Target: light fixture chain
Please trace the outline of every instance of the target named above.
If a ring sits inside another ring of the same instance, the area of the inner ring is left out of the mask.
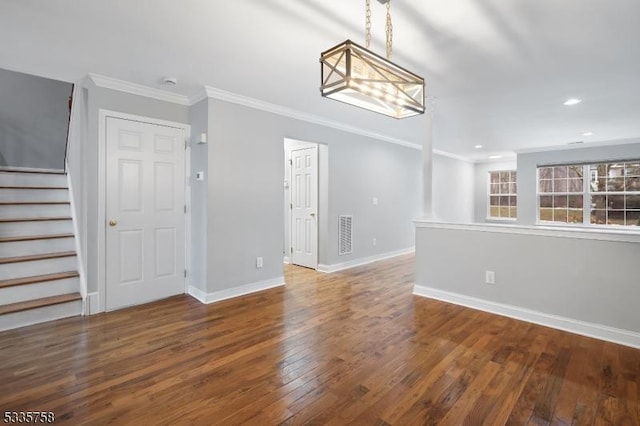
[[[391,60],[392,54],[392,48],[393,28],[391,18],[391,13],[390,8],[391,0],[389,0],[386,4],[387,15],[386,16],[386,53],[387,59]]]
[[[371,15],[370,0],[366,0],[365,3],[366,4],[365,9],[365,15],[366,19],[365,28],[365,45],[368,50],[370,48],[371,40]]]

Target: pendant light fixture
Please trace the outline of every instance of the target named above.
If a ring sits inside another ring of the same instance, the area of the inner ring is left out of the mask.
[[[424,79],[413,73],[391,62],[392,50],[392,30],[390,7],[390,0],[377,0],[386,5],[386,59],[370,51],[371,33],[371,17],[370,0],[365,0],[366,24],[365,28],[366,48],[348,40],[322,53],[321,54],[321,92],[322,96],[350,104],[399,119],[424,113]]]

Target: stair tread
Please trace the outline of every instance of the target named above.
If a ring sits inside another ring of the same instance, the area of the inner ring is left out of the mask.
[[[66,251],[64,252],[48,253],[42,254],[23,256],[3,258],[0,258],[0,264],[14,263],[32,261],[52,259],[66,257],[76,256],[76,251]]]
[[[24,185],[20,186],[14,185],[0,185],[0,189],[25,189],[32,190],[30,189],[37,190],[46,190],[50,189],[55,190],[67,190],[68,188],[64,186],[28,186]]]
[[[41,298],[27,301],[9,304],[0,306],[0,315],[18,312],[53,305],[70,302],[83,299],[77,291],[76,293],[71,293],[55,296]]]
[[[10,173],[14,174],[16,173],[37,174],[42,174],[61,175],[65,175],[65,171],[63,170],[25,170],[5,168],[1,168],[3,169],[0,169],[0,173]]]
[[[36,283],[43,282],[61,280],[63,279],[79,277],[79,273],[76,271],[69,271],[57,273],[40,275],[28,277],[19,278],[4,280],[0,280],[0,288],[3,288],[16,286]]]
[[[0,223],[17,222],[43,221],[61,221],[70,220],[73,218],[69,217],[37,217],[35,218],[6,218],[4,219],[0,218]]]
[[[1,200],[0,205],[59,205],[70,204],[70,202],[68,201],[2,201]]]
[[[44,240],[53,239],[68,238],[72,238],[74,235],[71,233],[65,233],[63,234],[57,234],[35,235],[22,236],[4,237],[0,237],[0,243],[17,242],[27,241]]]

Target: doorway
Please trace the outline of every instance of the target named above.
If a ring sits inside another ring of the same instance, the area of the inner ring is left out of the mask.
[[[105,116],[105,237],[105,310],[112,310],[157,300],[185,292],[185,154],[186,128],[161,124],[140,118]]]
[[[321,242],[319,238],[322,216],[320,189],[321,152],[326,151],[326,146],[287,138],[284,142],[285,164],[285,241],[284,262],[317,270]]]

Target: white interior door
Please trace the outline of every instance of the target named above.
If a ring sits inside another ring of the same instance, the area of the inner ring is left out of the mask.
[[[292,150],[291,155],[291,235],[291,263],[311,268],[317,268],[317,233],[318,223],[317,218],[318,192],[318,167],[317,146]]]
[[[136,121],[107,117],[106,134],[106,309],[110,310],[143,303],[183,293],[185,289],[184,267],[185,259],[184,173],[185,161],[185,130]]]

